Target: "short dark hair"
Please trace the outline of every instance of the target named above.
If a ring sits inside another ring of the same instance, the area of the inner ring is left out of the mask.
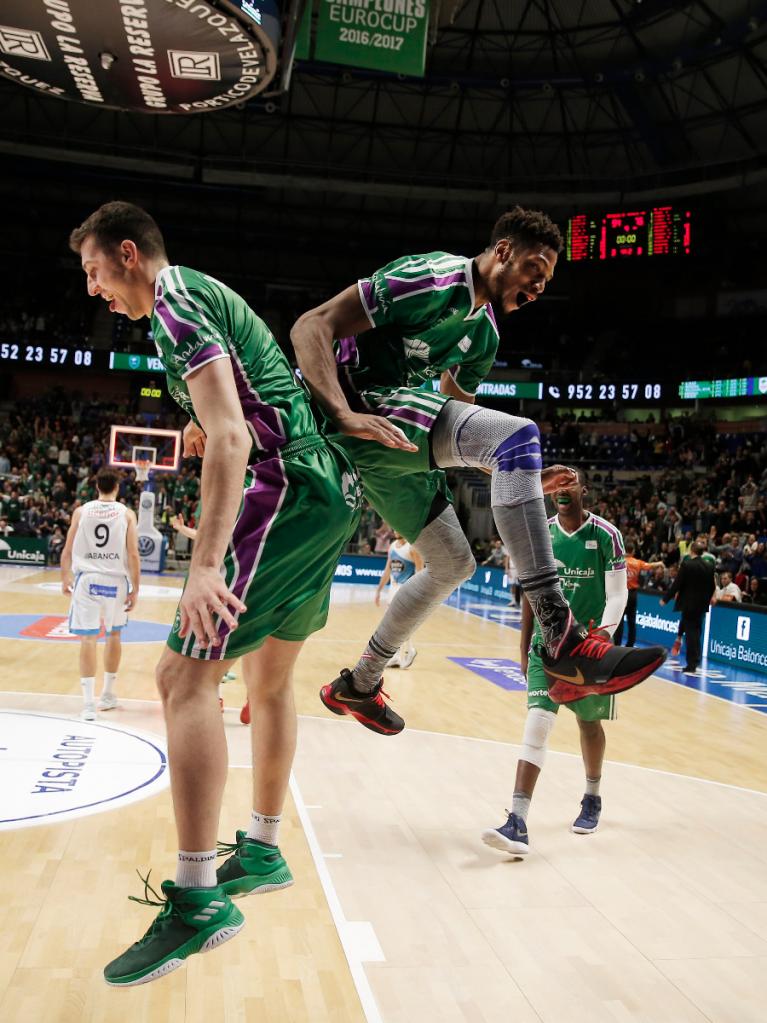
[[[564,247],[564,240],[558,227],[544,212],[537,210],[527,210],[518,205],[500,216],[495,224],[491,233],[490,246],[493,247],[500,239],[507,239],[529,246],[544,244],[560,254]]]
[[[105,468],[100,470],[96,478],[96,485],[100,493],[111,493],[118,489],[122,477],[118,471],[109,468]]]
[[[625,549],[626,553],[633,553],[635,549],[635,543],[631,540],[627,540],[625,543]]]
[[[142,208],[130,203],[121,201],[112,201],[101,206],[69,234],[69,246],[72,251],[79,253],[86,237],[93,236],[101,248],[106,251],[114,250],[124,239],[132,240],[143,254],[150,257],[167,258],[163,236],[155,220]]]
[[[703,554],[706,548],[704,543],[698,541],[694,541],[690,547],[690,551],[692,555],[699,556]]]

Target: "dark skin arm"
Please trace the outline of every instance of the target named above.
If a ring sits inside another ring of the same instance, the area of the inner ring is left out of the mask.
[[[352,412],[338,380],[333,344],[334,339],[355,336],[369,329],[371,325],[361,301],[357,287],[353,285],[319,306],[304,313],[292,328],[291,338],[302,375],[315,397],[341,433],[376,442],[388,447],[417,452],[417,447],[410,443],[402,431],[383,416]]]

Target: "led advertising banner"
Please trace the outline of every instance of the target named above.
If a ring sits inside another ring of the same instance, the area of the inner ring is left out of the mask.
[[[711,614],[711,622],[708,639],[708,659],[723,663],[746,670],[767,674],[767,613],[749,609],[741,605],[718,604],[713,607]]]
[[[316,60],[421,77],[424,72],[429,10],[429,0],[313,0],[309,0],[297,40],[296,57],[303,59],[312,57]],[[310,38],[312,8],[318,10],[313,50]]]
[[[0,22],[0,75],[38,92],[101,107],[152,113],[189,113],[215,109],[243,101],[262,90],[275,75],[280,28],[275,0],[110,0],[3,0]]]
[[[673,607],[673,600],[665,606],[660,605],[660,595],[639,592],[637,598],[636,629],[637,640],[643,643],[671,647],[676,637],[681,616]]]
[[[679,397],[687,400],[750,397],[758,397],[767,398],[767,377],[747,377],[700,381],[686,381],[679,384]]]

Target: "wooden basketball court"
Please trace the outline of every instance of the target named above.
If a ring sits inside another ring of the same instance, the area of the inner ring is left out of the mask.
[[[371,588],[338,586],[327,630],[308,642],[298,666],[299,749],[280,843],[297,880],[294,888],[240,901],[247,925],[237,939],[155,983],[127,990],[109,989],[102,980],[103,965],[141,935],[157,911],[126,900],[144,893],[135,871],[151,869],[154,883],[174,874],[176,847],[169,790],[159,777],[151,794],[89,806],[68,816],[39,818],[0,831],[5,882],[0,943],[0,1019],[9,1023],[67,1023],[268,1021],[424,1023],[651,1021],[655,1023],[746,1023],[764,1020],[767,989],[767,722],[766,716],[654,678],[619,700],[619,720],[609,724],[602,824],[591,837],[569,833],[584,788],[577,729],[570,712],[561,712],[530,816],[531,855],[515,862],[481,844],[480,831],[504,822],[525,714],[524,694],[499,689],[448,657],[517,657],[519,633],[445,606],[415,636],[419,654],[410,671],[388,673],[386,687],[409,726],[399,737],[383,738],[325,712],[317,699],[318,686],[354,660],[379,615]],[[63,732],[80,735],[78,644],[41,638],[0,638],[4,690],[0,695],[0,811],[9,780],[48,752],[17,743],[23,729],[62,722]],[[120,708],[99,717],[99,742],[117,731],[162,743],[165,730],[152,679],[160,643],[125,643],[119,682]],[[57,572],[0,568],[0,620],[35,634],[35,621],[66,615],[68,601],[56,588]],[[249,817],[248,735],[238,716],[245,690],[239,678],[224,689],[231,768],[220,837],[228,842]],[[179,578],[148,577],[134,620],[170,624]]]

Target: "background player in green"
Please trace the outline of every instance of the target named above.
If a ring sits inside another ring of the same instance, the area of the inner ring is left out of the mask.
[[[408,635],[476,568],[472,553],[447,495],[442,468],[469,465],[490,471],[492,507],[497,528],[542,629],[544,665],[552,684],[552,699],[575,699],[591,691],[614,692],[629,688],[648,676],[666,657],[662,647],[641,650],[616,647],[593,636],[569,613],[552,553],[542,494],[574,480],[572,470],[555,467],[542,473],[539,430],[530,420],[473,405],[476,388],[492,367],[498,343],[496,313],[507,315],[540,298],[553,275],[563,243],[559,230],[544,213],[516,207],[496,222],[487,246],[475,259],[438,251],[398,259],[301,316],[291,333],[301,372],[360,470],[366,495],[383,519],[418,548],[426,567],[400,589],[356,665],[320,690],[323,703],[336,714],[350,713],[369,729],[395,735],[405,724],[382,697],[382,670]],[[439,393],[430,389],[439,380]]]
[[[105,968],[106,982],[120,986],[143,983],[176,969],[191,953],[212,948],[234,936],[245,922],[229,895],[287,887],[293,878],[275,843],[295,748],[296,718],[291,685],[293,666],[304,639],[325,624],[334,567],[359,518],[357,480],[345,456],[319,436],[306,396],[265,324],[236,293],[203,273],[168,264],[162,235],[149,214],[134,205],[118,202],[104,205],[71,234],[70,245],[80,255],[90,294],[107,300],[110,310],[135,319],[150,315],[157,351],[166,368],[169,391],[200,427],[186,441],[188,452],[203,450],[201,516],[185,589],[156,676],[165,714],[173,801],[180,847],[176,880],[161,883],[165,899],[147,900],[163,909],[143,938]],[[241,655],[248,661],[249,701],[253,709],[253,811],[250,829],[238,832],[226,862],[216,871],[216,837],[227,768],[227,749],[216,688],[227,667]]]
[[[611,523],[584,509],[583,502],[587,489],[584,473],[579,469],[579,481],[572,486],[557,491],[554,497],[557,514],[549,520],[553,550],[563,588],[574,614],[581,620],[594,622],[605,636],[612,635],[621,619],[628,595],[623,541],[619,530]],[[481,837],[486,844],[518,856],[525,856],[529,850],[526,820],[535,785],[544,762],[548,737],[555,722],[558,705],[550,699],[543,665],[536,647],[541,641],[541,632],[535,621],[528,601],[524,598],[521,637],[521,665],[528,681],[528,712],[517,770],[511,811],[503,827],[485,831]],[[586,777],[586,788],[580,812],[571,829],[577,833],[591,833],[598,825],[601,808],[599,789],[605,749],[605,736],[601,721],[614,718],[614,694],[596,694],[568,703],[577,718]]]

